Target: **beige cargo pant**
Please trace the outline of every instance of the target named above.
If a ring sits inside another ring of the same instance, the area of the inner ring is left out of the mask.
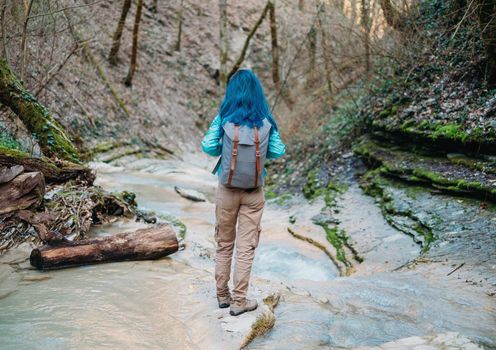
[[[262,187],[252,190],[229,188],[219,184],[216,195],[216,215],[215,238],[217,245],[215,261],[215,277],[218,297],[225,297],[229,295],[228,283],[230,279],[231,265],[234,247],[236,244],[236,258],[233,276],[234,287],[232,299],[235,304],[243,304],[246,298],[255,250],[258,245],[261,230],[260,224],[265,202],[263,189]]]

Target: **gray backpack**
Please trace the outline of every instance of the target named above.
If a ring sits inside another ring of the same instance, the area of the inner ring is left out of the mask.
[[[263,168],[265,161],[268,147],[271,125],[267,119],[263,119],[263,127],[257,128],[252,128],[243,125],[241,126],[228,122],[223,126],[224,132],[222,140],[222,153],[220,161],[221,169],[219,179],[220,183],[228,187],[242,188],[247,189],[261,187],[264,183]]]

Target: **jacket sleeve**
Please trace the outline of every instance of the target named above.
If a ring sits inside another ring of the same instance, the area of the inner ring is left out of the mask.
[[[286,147],[282,141],[282,140],[278,131],[274,129],[273,128],[270,135],[267,156],[268,159],[276,159],[281,157],[285,154],[286,150]]]
[[[214,119],[204,137],[201,143],[203,152],[204,152],[212,156],[219,156],[222,152],[222,144],[220,139],[221,125],[221,120],[218,114]]]

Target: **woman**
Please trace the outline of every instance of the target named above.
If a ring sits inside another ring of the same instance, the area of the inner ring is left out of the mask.
[[[263,185],[266,172],[263,166],[265,158],[280,158],[285,152],[285,147],[279,135],[277,125],[270,112],[261,84],[253,72],[248,69],[240,69],[229,79],[225,96],[219,111],[202,141],[202,150],[212,156],[222,155],[214,172],[219,176],[219,183],[216,195],[216,216],[215,239],[217,243],[215,275],[219,308],[230,308],[230,314],[234,316],[257,309],[257,300],[250,300],[246,298],[255,249],[258,245],[260,233],[260,223],[265,202],[264,198]],[[232,298],[228,286],[230,275],[232,257],[235,243],[236,245],[236,262],[233,275],[234,287]]]

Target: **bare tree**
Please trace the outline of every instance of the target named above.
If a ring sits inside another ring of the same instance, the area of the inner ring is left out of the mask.
[[[122,35],[127,15],[131,6],[131,0],[124,0],[120,18],[115,32],[113,36],[112,46],[108,57],[108,61],[112,64],[116,64],[118,60],[118,53],[120,46],[120,42]]]
[[[357,15],[357,0],[350,0],[351,14],[351,23],[354,25],[356,21]],[[353,29],[351,25],[350,28],[351,31]]]
[[[225,88],[227,83],[227,65],[228,53],[229,41],[227,29],[227,0],[219,0],[219,11],[220,15],[219,22],[220,26],[219,30],[220,48],[220,60],[219,79],[222,92]]]
[[[138,0],[138,3],[135,18],[133,30],[133,41],[132,50],[131,61],[129,69],[128,74],[124,82],[126,86],[132,86],[132,81],[137,64],[138,42],[139,28],[141,17],[143,5],[143,0]]]
[[[251,40],[254,35],[266,16],[270,6],[271,3],[270,0],[264,8],[262,13],[257,21],[253,27],[250,31],[246,39],[241,52],[237,60],[227,76],[228,80],[241,66],[245,58],[248,47]]]
[[[311,85],[313,83],[315,74],[316,55],[317,43],[317,34],[315,26],[314,27],[313,23],[307,35],[307,46],[309,54],[309,59],[308,76],[307,85]]]
[[[275,0],[269,0],[268,4],[269,8],[270,26],[271,37],[272,59],[272,75],[273,83],[278,90],[280,87],[279,59],[279,49],[277,35],[277,27],[275,7]]]
[[[331,59],[332,51],[331,53],[332,48],[328,40],[327,33],[328,26],[327,25],[327,15],[325,3],[321,1],[321,11],[318,12],[317,15],[318,22],[321,35],[321,43],[323,55],[324,67],[327,86],[328,88],[329,98],[332,103],[334,96],[332,77]]]
[[[300,11],[304,11],[304,0],[299,0],[298,3],[298,7]]]
[[[1,19],[0,17],[1,25],[2,40],[3,52],[3,56],[7,62],[8,64],[8,53],[6,39],[5,20],[5,14],[7,7],[7,3],[4,3],[4,4],[1,11]]]
[[[400,31],[404,30],[404,21],[399,11],[392,5],[391,0],[379,0],[384,16],[388,25],[397,30]]]
[[[184,9],[183,2],[185,0],[181,0],[180,3],[180,7],[178,13],[178,29],[177,38],[175,46],[175,51],[180,51],[181,45],[182,28],[183,18],[183,13]]]
[[[370,33],[371,29],[370,18],[370,5],[369,0],[361,0],[361,23],[363,35],[364,53],[366,75],[368,76],[370,72]]]
[[[481,31],[481,37],[487,56],[487,81],[492,86],[496,86],[496,1],[492,0],[478,0],[478,14]]]
[[[21,43],[21,57],[20,76],[20,80],[23,81],[24,79],[24,73],[26,62],[27,51],[26,42],[27,27],[33,3],[33,0],[29,0],[29,2],[26,7],[25,14],[25,18],[23,26],[22,36]]]

